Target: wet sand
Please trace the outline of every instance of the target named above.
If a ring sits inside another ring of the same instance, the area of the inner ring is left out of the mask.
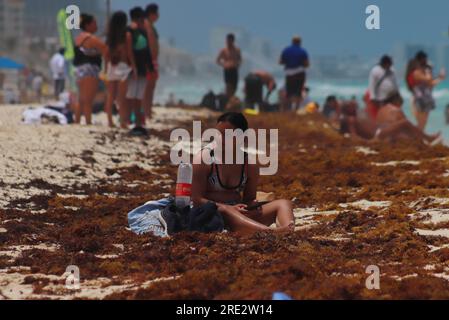
[[[119,130],[110,130],[100,125],[89,127],[72,126],[68,127],[50,126],[28,127],[20,124],[21,107],[0,107],[0,299],[174,299],[269,299],[274,291],[283,291],[298,299],[362,299],[449,298],[449,149],[443,146],[429,147],[410,142],[391,145],[353,142],[342,137],[317,116],[262,115],[249,121],[255,128],[279,128],[280,164],[277,176],[262,178],[259,191],[274,192],[277,197],[294,200],[297,223],[295,234],[260,233],[248,238],[233,234],[182,234],[170,239],[157,239],[150,236],[136,236],[127,227],[127,212],[135,207],[173,192],[177,169],[169,163],[170,129],[179,126],[190,128],[192,119],[202,118],[206,127],[213,124],[212,115],[205,111],[157,108],[149,139],[133,138]],[[65,287],[65,270],[68,265],[78,265],[81,275],[81,290],[71,291]],[[367,290],[365,268],[376,264],[381,270],[381,290]],[[96,121],[107,123],[102,114]]]

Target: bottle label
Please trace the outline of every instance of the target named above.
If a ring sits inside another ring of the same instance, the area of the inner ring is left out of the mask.
[[[180,183],[179,182],[176,186],[176,196],[179,197],[190,197],[191,195],[191,190],[192,184]]]

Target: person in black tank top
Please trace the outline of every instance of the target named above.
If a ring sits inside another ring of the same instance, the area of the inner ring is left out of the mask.
[[[81,116],[84,114],[87,126],[92,124],[92,107],[94,99],[98,89],[99,81],[99,74],[101,70],[102,62],[102,58],[107,55],[107,45],[94,35],[98,29],[95,17],[88,14],[82,14],[81,19],[80,26],[83,32],[75,39],[75,72],[79,89],[79,103],[75,113],[75,122],[79,124],[81,121]]]

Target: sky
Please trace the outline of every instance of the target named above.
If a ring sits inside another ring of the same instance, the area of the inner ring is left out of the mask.
[[[161,18],[157,26],[162,37],[175,39],[176,46],[194,53],[209,53],[209,31],[215,27],[243,27],[253,35],[269,39],[279,49],[289,44],[292,35],[297,34],[302,36],[304,45],[311,54],[323,55],[332,54],[340,55],[353,54],[368,57],[373,57],[390,52],[396,43],[436,44],[449,43],[448,29],[449,25],[449,0],[430,0],[424,1],[412,0],[244,0],[159,0]],[[368,16],[365,12],[367,5],[377,5],[380,10],[380,30],[366,30],[365,21]],[[150,1],[134,0],[112,0],[113,8],[127,10],[135,5],[146,5]]]

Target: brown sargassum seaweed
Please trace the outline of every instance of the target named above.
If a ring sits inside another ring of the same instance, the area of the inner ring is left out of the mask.
[[[302,117],[275,114],[250,118],[251,125],[256,128],[279,128],[279,171],[277,175],[261,179],[260,191],[276,193],[277,198],[294,199],[295,208],[315,207],[321,210],[338,210],[337,214],[315,217],[316,224],[291,234],[259,233],[249,237],[232,234],[181,234],[169,239],[158,239],[149,235],[138,236],[127,230],[127,212],[151,199],[157,199],[173,190],[176,168],[170,165],[168,153],[162,154],[154,172],[145,171],[137,166],[119,169],[108,169],[110,174],[118,173],[123,181],[122,185],[101,181],[94,185],[75,186],[69,191],[44,181],[32,181],[31,185],[53,191],[50,195],[15,200],[8,209],[0,210],[0,221],[11,220],[3,225],[9,232],[0,234],[0,250],[14,245],[48,243],[60,245],[55,252],[34,249],[25,251],[14,262],[0,256],[0,269],[15,266],[30,266],[31,273],[63,275],[67,265],[75,264],[80,267],[83,279],[111,278],[116,285],[129,280],[139,283],[162,277],[179,276],[174,280],[158,282],[146,288],[112,294],[111,299],[270,299],[273,291],[283,291],[297,299],[405,299],[409,298],[432,299],[449,298],[449,281],[434,275],[443,272],[449,265],[449,248],[430,252],[429,245],[439,246],[448,242],[447,238],[419,236],[414,229],[424,227],[419,219],[411,219],[412,209],[409,204],[417,200],[433,197],[449,197],[449,178],[444,175],[449,166],[449,150],[444,146],[429,147],[415,141],[392,144],[357,143],[377,152],[371,155],[357,152],[353,141],[343,138],[318,116]],[[354,202],[361,199],[391,201],[391,207],[363,210],[351,207],[343,208],[338,204]],[[365,286],[367,265],[379,265],[381,272],[381,290],[368,290]],[[31,275],[26,281],[34,283],[35,293],[45,292],[47,282],[35,280]],[[419,164],[401,163],[395,166],[377,166],[372,163],[418,160]],[[25,205],[35,210],[45,210],[45,215],[16,209]],[[86,199],[60,197],[63,193],[87,195]],[[170,176],[170,182],[152,184],[164,174]],[[213,119],[204,119],[204,126],[213,125]],[[118,255],[104,260],[97,255]],[[142,184],[129,186],[133,181],[148,181]],[[86,153],[91,162],[96,155]],[[424,267],[432,264],[433,270]]]

